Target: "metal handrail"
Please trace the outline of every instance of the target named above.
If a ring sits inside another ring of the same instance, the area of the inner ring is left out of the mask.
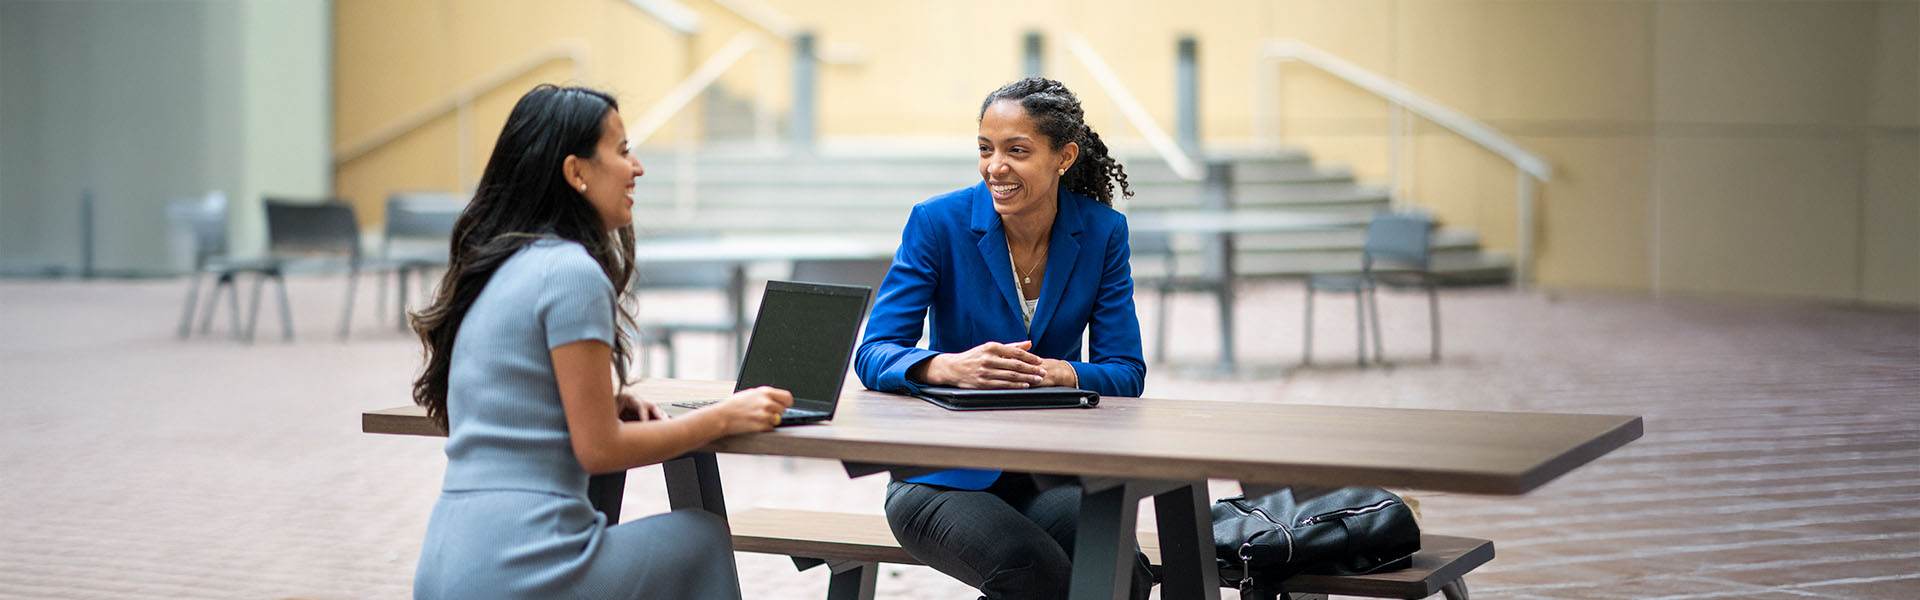
[[[571,62],[574,79],[581,79],[586,71],[590,55],[589,47],[583,42],[576,40],[563,40],[543,47],[520,59],[478,77],[425,105],[395,119],[352,142],[341,145],[333,157],[336,166],[355,160],[421,127],[446,114],[458,111],[467,112],[476,97],[520,78],[526,74],[552,61],[565,59]]]
[[[743,32],[733,38],[669,91],[628,128],[628,143],[636,145],[642,143],[648,139],[717,80],[723,74],[757,46],[759,35],[751,32]]]
[[[1400,84],[1299,41],[1290,39],[1269,39],[1264,49],[1264,56],[1271,59],[1299,61],[1308,64],[1382,98],[1397,107],[1413,113],[1483,147],[1516,167],[1516,206],[1518,234],[1516,240],[1514,281],[1516,286],[1523,285],[1531,278],[1533,236],[1535,228],[1536,182],[1550,181],[1553,169],[1544,159],[1525,150],[1490,126],[1416,92]],[[1394,147],[1396,164],[1400,159],[1397,142]],[[1395,132],[1403,128],[1395,117]]]
[[[679,34],[690,35],[698,33],[701,25],[701,18],[695,11],[674,0],[628,0],[629,4],[644,12],[657,21]]]
[[[758,28],[777,37],[781,41],[790,43],[806,29],[792,18],[757,0],[712,0],[718,5]],[[852,65],[865,63],[867,59],[864,50],[858,46],[821,39],[815,59],[823,63],[839,65]]]
[[[1064,36],[1067,49],[1078,59],[1114,103],[1123,115],[1178,176],[1189,181],[1200,181],[1203,175],[1201,168],[1151,117],[1146,110],[1124,85],[1113,71],[1091,46],[1084,37],[1074,33],[1068,33]]]
[[[1282,60],[1297,60],[1318,68],[1411,111],[1478,144],[1543,181],[1551,180],[1552,169],[1546,161],[1525,150],[1490,126],[1449,107],[1440,104],[1414,91],[1344,60],[1295,40],[1269,39],[1266,49],[1266,57]]]

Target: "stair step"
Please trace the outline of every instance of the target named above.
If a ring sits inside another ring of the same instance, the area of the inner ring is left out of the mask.
[[[1241,252],[1236,254],[1236,269],[1241,277],[1301,277],[1318,273],[1353,273],[1360,269],[1360,256],[1356,251],[1351,253],[1330,252],[1312,253],[1288,252]],[[1467,285],[1501,283],[1509,280],[1512,266],[1510,259],[1502,255],[1466,248],[1451,250],[1435,250],[1433,270],[1444,285]],[[1182,274],[1198,274],[1206,272],[1205,258],[1198,253],[1178,255],[1175,272]],[[1135,259],[1133,267],[1136,278],[1158,277],[1165,273],[1164,260]]]

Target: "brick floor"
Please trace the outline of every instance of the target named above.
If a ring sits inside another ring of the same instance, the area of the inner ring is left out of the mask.
[[[1214,313],[1204,297],[1176,296],[1170,362],[1150,369],[1148,396],[1384,406],[1640,414],[1646,418],[1646,437],[1525,497],[1418,494],[1427,530],[1495,539],[1500,557],[1468,579],[1478,597],[1527,599],[1916,598],[1920,591],[1920,313],[1737,298],[1656,300],[1637,295],[1516,293],[1497,289],[1448,291],[1441,301],[1446,356],[1438,365],[1427,363],[1424,297],[1388,294],[1382,298],[1389,367],[1353,367],[1353,317],[1337,299],[1319,306],[1314,368],[1299,368],[1302,309],[1298,285],[1280,282],[1247,287],[1236,331],[1245,377],[1198,378],[1216,348]],[[419,354],[415,342],[370,315],[367,285],[352,341],[334,339],[341,282],[320,276],[292,281],[298,341],[279,342],[275,311],[261,315],[261,341],[247,346],[230,340],[223,319],[212,336],[179,341],[172,336],[185,286],[179,281],[0,283],[0,598],[405,598],[422,531],[444,467],[437,440],[360,434],[358,411],[404,403]],[[883,481],[847,479],[832,462],[729,456],[721,459],[730,505],[878,512]],[[748,598],[823,598],[825,573],[796,571],[782,558],[741,554]],[[970,590],[922,567],[891,567],[878,584],[882,598],[970,598]],[[626,512],[645,514],[666,509],[659,470],[651,467],[630,477]],[[691,336],[682,342],[682,376],[714,377],[720,354],[717,340]],[[649,312],[709,312],[715,303],[695,295],[649,299]],[[1154,314],[1151,297],[1141,298],[1143,319]]]

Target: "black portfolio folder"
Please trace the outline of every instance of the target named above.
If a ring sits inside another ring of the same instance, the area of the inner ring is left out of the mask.
[[[1060,408],[1089,408],[1097,406],[1100,398],[1098,393],[1082,389],[1067,387],[1050,387],[1015,389],[971,389],[937,386],[923,386],[913,395],[950,410],[982,410]]]

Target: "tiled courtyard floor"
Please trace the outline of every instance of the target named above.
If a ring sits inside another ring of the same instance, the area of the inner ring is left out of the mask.
[[[1278,281],[1245,287],[1237,335],[1248,378],[1194,379],[1217,345],[1213,314],[1204,297],[1176,297],[1170,365],[1150,366],[1148,396],[1296,403],[1643,414],[1646,437],[1531,494],[1509,498],[1418,493],[1428,531],[1494,539],[1499,558],[1468,578],[1475,597],[1513,599],[1920,598],[1920,313],[1777,301],[1676,299],[1594,293],[1542,294],[1478,288],[1444,293],[1445,357],[1438,365],[1426,362],[1424,297],[1384,296],[1388,368],[1354,369],[1351,303],[1321,304],[1315,368],[1298,368],[1302,310],[1298,284]],[[0,281],[0,598],[403,598],[409,594],[412,568],[444,464],[437,439],[360,434],[359,411],[403,404],[420,355],[416,342],[373,318],[368,284],[352,341],[334,338],[341,281],[320,276],[292,281],[298,341],[281,343],[276,312],[261,314],[261,341],[245,346],[228,338],[223,314],[213,336],[173,338],[184,281]],[[882,480],[848,480],[834,463],[723,456],[729,505],[879,512]],[[747,598],[824,598],[825,570],[797,572],[782,558],[741,554]],[[922,567],[889,567],[878,584],[881,598],[971,598],[970,590]],[[634,516],[665,510],[664,490],[656,467],[630,476],[625,512]],[[682,376],[713,377],[719,360],[718,345],[695,336],[682,345]],[[698,312],[715,305],[703,297],[665,297],[647,302],[649,312]],[[1150,333],[1153,298],[1143,295],[1140,309]]]

